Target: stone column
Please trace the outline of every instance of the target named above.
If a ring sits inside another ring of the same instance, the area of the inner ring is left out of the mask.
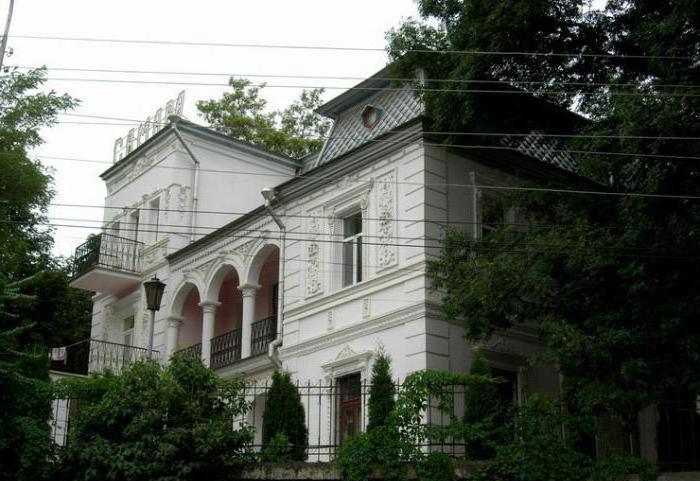
[[[211,358],[211,340],[214,336],[215,318],[216,308],[221,304],[218,302],[202,302],[198,305],[201,306],[203,311],[202,334],[202,359],[205,366],[209,367]]]
[[[177,316],[171,316],[167,318],[166,339],[166,350],[164,360],[169,360],[172,355],[175,351],[177,347],[177,342],[179,330],[181,324],[184,318]]]
[[[242,293],[242,320],[241,343],[241,357],[242,359],[250,357],[251,349],[251,326],[254,321],[255,323],[255,303],[256,293],[260,286],[256,284],[244,284],[237,287]]]

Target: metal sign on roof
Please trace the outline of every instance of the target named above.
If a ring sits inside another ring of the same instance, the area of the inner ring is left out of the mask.
[[[126,136],[117,138],[114,143],[113,154],[113,162],[117,162],[122,159],[167,125],[169,116],[174,115],[181,116],[183,112],[185,95],[184,90],[179,93],[177,97],[166,102],[165,106],[157,109],[153,116],[148,116],[137,128],[133,128],[129,130]]]

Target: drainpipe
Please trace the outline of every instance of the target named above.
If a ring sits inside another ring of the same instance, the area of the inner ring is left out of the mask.
[[[277,368],[282,368],[282,364],[279,358],[278,348],[282,345],[283,333],[284,292],[285,262],[286,227],[275,213],[271,207],[271,202],[275,197],[275,193],[273,189],[269,188],[263,188],[261,194],[265,199],[264,207],[268,212],[277,225],[280,231],[280,265],[278,275],[278,291],[277,336],[268,346],[268,356]]]
[[[190,232],[190,242],[195,242],[195,232],[198,201],[198,189],[199,183],[200,163],[195,156],[185,141],[177,127],[177,122],[181,118],[173,114],[172,116],[168,117],[171,127],[173,131],[195,164],[194,170],[192,191],[193,193],[192,210]]]

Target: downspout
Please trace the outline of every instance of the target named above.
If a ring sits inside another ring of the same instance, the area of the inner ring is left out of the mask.
[[[278,274],[278,291],[277,332],[276,338],[268,345],[268,356],[277,368],[282,368],[282,364],[279,358],[279,348],[282,344],[283,334],[284,291],[284,285],[286,258],[285,256],[286,232],[286,227],[275,213],[271,207],[271,201],[274,197],[274,192],[264,188],[263,193],[265,200],[264,206],[277,225],[280,231],[280,266]]]
[[[176,136],[180,141],[186,151],[193,161],[195,165],[194,169],[192,190],[193,194],[191,222],[190,229],[190,242],[195,242],[195,231],[197,214],[198,200],[199,172],[200,174],[200,163],[195,156],[189,147],[178,129],[176,124],[180,119],[180,117],[173,115],[168,118],[172,129]]]

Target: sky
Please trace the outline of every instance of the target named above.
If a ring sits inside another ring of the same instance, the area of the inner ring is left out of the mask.
[[[13,52],[4,65],[23,67],[48,66],[48,79],[44,87],[79,98],[81,104],[69,115],[60,115],[58,124],[41,132],[46,143],[32,151],[42,163],[53,170],[56,194],[49,211],[49,219],[56,225],[54,254],[68,256],[92,232],[97,232],[103,215],[105,187],[98,175],[110,166],[115,139],[126,135],[131,125],[105,125],[125,122],[97,118],[93,116],[144,120],[182,90],[186,90],[184,118],[204,124],[195,107],[196,100],[221,97],[229,75],[249,78],[254,83],[266,82],[268,86],[263,92],[270,109],[283,108],[300,95],[302,89],[284,86],[328,87],[323,98],[329,100],[357,82],[353,80],[256,77],[251,75],[287,75],[365,78],[383,67],[388,59],[383,51],[325,51],[298,49],[137,44],[20,38],[21,36],[156,40],[204,43],[335,46],[384,49],[386,30],[398,26],[403,18],[417,15],[414,0],[355,0],[351,2],[332,0],[199,0],[195,2],[178,0],[122,0],[115,2],[100,0],[15,0],[8,46]],[[51,69],[100,69],[223,74],[205,76],[72,71]],[[74,79],[138,80],[221,84],[206,86],[79,81]],[[10,0],[0,0],[0,18],[4,24]],[[82,162],[46,158],[56,157],[89,160]]]

